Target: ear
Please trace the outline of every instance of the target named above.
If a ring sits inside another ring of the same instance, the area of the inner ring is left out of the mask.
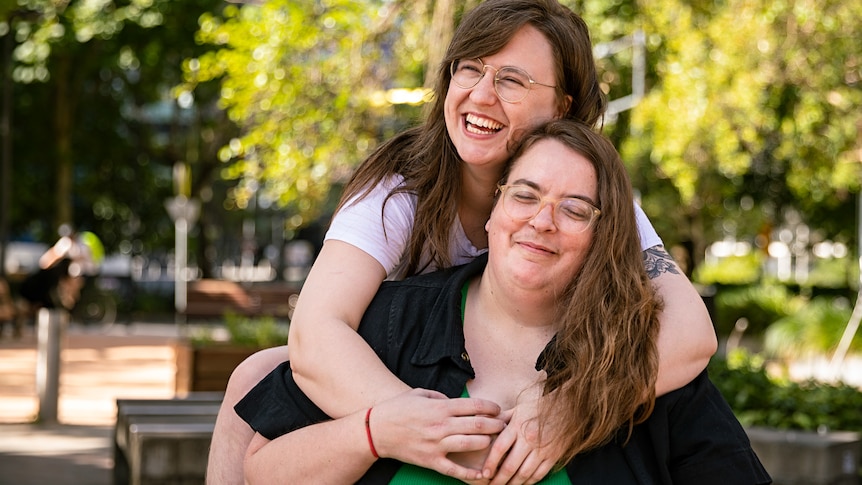
[[[571,106],[573,98],[571,95],[566,95],[565,98],[563,105],[561,106],[561,110],[558,114],[558,118],[564,118],[568,112]]]

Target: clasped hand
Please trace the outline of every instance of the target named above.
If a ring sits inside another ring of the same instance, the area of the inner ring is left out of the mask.
[[[551,455],[551,447],[539,447],[535,419],[538,403],[535,399],[525,400],[513,409],[503,412],[495,402],[478,398],[448,398],[440,392],[422,389],[414,389],[374,406],[371,428],[376,449],[381,457],[386,457],[428,468],[471,484],[535,484],[550,471],[557,457]]]

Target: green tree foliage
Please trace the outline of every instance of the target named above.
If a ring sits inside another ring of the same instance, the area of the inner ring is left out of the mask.
[[[672,1],[585,0],[564,2],[588,20],[596,43],[609,42],[643,28],[648,36],[648,96],[641,104],[605,127],[605,132],[621,146],[648,213],[668,243],[690,242],[694,255],[701,255],[707,243],[730,233],[753,236],[781,223],[784,209],[793,207],[809,220],[823,221],[827,235],[852,239],[852,194],[859,186],[857,134],[860,66],[852,35],[859,23],[860,2],[832,2],[815,11],[812,2],[749,2],[687,3]],[[201,19],[200,40],[223,48],[186,64],[188,90],[203,81],[221,81],[221,104],[244,133],[221,152],[225,176],[241,180],[232,197],[241,208],[255,192],[295,210],[297,226],[315,215],[333,179],[343,176],[380,140],[413,121],[416,112],[380,108],[376,94],[391,87],[421,87],[449,31],[438,26],[454,26],[463,10],[473,5],[452,0],[435,2],[298,2],[272,1],[228,9],[223,17],[211,16]],[[625,52],[599,60],[604,88],[612,98],[631,92],[632,53]]]
[[[199,54],[203,48],[195,43],[196,18],[203,12],[222,7],[223,2],[215,0],[113,2],[108,0],[61,2],[19,0],[16,7],[5,12],[5,40],[12,40],[13,120],[13,203],[10,223],[12,235],[30,235],[52,243],[57,223],[67,223],[96,232],[111,251],[134,245],[138,250],[165,247],[173,239],[173,229],[161,203],[172,193],[171,172],[173,164],[210,151],[213,162],[217,148],[225,143],[210,125],[198,121],[198,138],[192,148],[188,133],[197,112],[178,110],[169,89],[181,81],[181,60]]]
[[[640,17],[649,36],[650,63],[654,76],[647,98],[632,114],[633,133],[624,144],[626,158],[642,163],[639,174],[651,171],[660,179],[648,179],[660,187],[664,178],[673,186],[672,196],[645,200],[648,212],[662,215],[696,241],[696,254],[701,254],[707,241],[721,239],[725,232],[751,235],[782,222],[783,210],[791,207],[801,212],[809,224],[850,240],[853,234],[853,196],[860,183],[859,127],[862,122],[858,108],[862,102],[862,54],[855,39],[862,26],[862,2],[790,0],[776,2],[727,0],[719,2],[643,2]],[[734,226],[720,226],[717,221],[734,220]],[[659,232],[673,234],[673,228],[662,225]]]
[[[173,231],[160,203],[170,192],[171,167],[179,161],[192,168],[191,195],[208,203],[201,220],[211,228],[224,222],[212,214],[222,210],[219,189],[210,187],[213,177],[229,179],[226,207],[279,206],[288,215],[287,229],[298,228],[325,211],[330,192],[379,141],[416,122],[420,108],[396,101],[397,89],[426,88],[459,15],[479,0],[271,0],[242,5],[213,0],[170,1],[166,0],[7,0],[0,2],[0,36],[14,39],[15,228],[26,231],[31,209],[95,229],[111,248],[135,235],[165,239]],[[752,236],[779,225],[790,207],[826,236],[853,242],[855,225],[852,194],[859,190],[860,56],[856,40],[862,21],[862,1],[815,0],[684,2],[677,0],[563,0],[587,20],[596,43],[608,42],[643,28],[647,36],[647,97],[634,110],[623,113],[604,130],[621,148],[648,215],[668,245],[690,242],[696,258],[710,242],[729,234]],[[631,52],[599,59],[603,85],[611,97],[631,92]],[[173,111],[158,127],[145,119],[155,100],[190,108]],[[204,228],[196,237],[218,237],[218,231]]]
[[[220,106],[242,130],[242,135],[234,139],[219,152],[224,177],[239,181],[228,195],[233,206],[244,209],[255,196],[290,210],[289,229],[295,229],[317,217],[330,193],[330,184],[344,177],[380,140],[414,121],[416,109],[394,107],[388,88],[420,86],[426,42],[412,14],[425,19],[424,3],[332,0],[327,2],[274,0],[257,5],[229,6],[222,15],[204,15],[200,20],[199,41],[222,48],[185,62],[187,84],[179,88],[179,92],[193,92],[201,84],[217,79],[221,84]]]

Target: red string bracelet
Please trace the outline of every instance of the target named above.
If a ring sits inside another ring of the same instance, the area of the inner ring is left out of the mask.
[[[370,418],[371,412],[373,408],[369,408],[366,413],[365,420],[365,426],[367,438],[370,450],[372,454],[375,459],[380,458],[376,450],[374,445],[370,428]]]

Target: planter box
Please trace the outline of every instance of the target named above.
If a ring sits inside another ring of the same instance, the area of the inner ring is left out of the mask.
[[[774,480],[774,485],[860,485],[859,467],[862,450],[859,433],[838,431],[824,433],[751,427],[746,429],[753,448],[763,464]]]
[[[216,343],[199,346],[195,346],[187,342],[179,342],[174,345],[176,364],[175,393],[179,396],[184,396],[192,392],[224,392],[230,375],[236,366],[260,348]]]

